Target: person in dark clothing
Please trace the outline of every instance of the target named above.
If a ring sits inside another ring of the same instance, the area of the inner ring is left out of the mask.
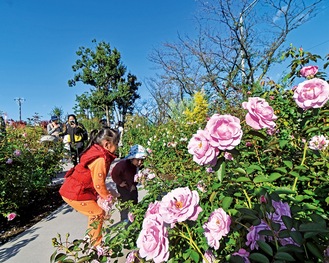
[[[138,183],[134,181],[134,176],[138,173],[138,169],[142,166],[144,160],[147,156],[147,152],[146,152],[145,148],[140,145],[135,145],[130,148],[128,155],[123,159],[118,162],[113,168],[111,172],[111,176],[116,185],[118,192],[120,195],[119,199],[123,202],[128,202],[126,201],[132,200],[134,205],[138,203],[138,192],[136,187]],[[125,208],[120,211],[121,221],[125,221],[128,220],[128,215],[129,209]]]
[[[77,120],[75,115],[71,113],[68,117],[66,125],[64,127],[63,136],[68,135],[67,143],[69,143],[71,156],[73,164],[77,165],[79,161],[79,157],[82,152],[83,151],[85,142],[88,140],[88,133],[84,126],[80,123]]]

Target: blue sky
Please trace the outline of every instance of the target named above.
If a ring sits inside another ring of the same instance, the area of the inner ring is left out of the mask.
[[[19,107],[15,99],[24,98],[22,105],[22,119],[25,120],[37,113],[42,116],[42,120],[49,120],[51,111],[55,106],[63,109],[64,114],[73,113],[72,107],[75,103],[75,97],[90,89],[90,86],[80,84],[75,87],[69,87],[67,81],[75,76],[72,67],[78,57],[74,54],[80,46],[93,47],[92,40],[103,41],[118,49],[122,56],[122,61],[126,66],[128,71],[137,76],[138,80],[142,82],[147,78],[154,75],[153,65],[148,61],[148,57],[153,48],[157,48],[164,42],[172,42],[177,40],[177,33],[183,34],[193,34],[194,28],[193,16],[196,11],[197,4],[195,0],[87,0],[0,0],[0,110],[7,113],[8,118],[19,120]],[[326,32],[329,25],[327,17],[329,10],[325,2],[318,17],[306,24],[293,33],[289,39],[296,46],[301,46],[309,51],[323,55],[329,53],[329,36]],[[142,86],[139,92],[144,99],[148,97],[147,90]]]

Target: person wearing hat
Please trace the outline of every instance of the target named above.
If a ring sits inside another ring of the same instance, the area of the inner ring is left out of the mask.
[[[47,131],[48,135],[55,136],[56,138],[60,138],[59,137],[62,132],[62,128],[60,124],[59,123],[59,118],[56,116],[51,116],[51,119],[47,126]]]
[[[119,199],[123,202],[128,202],[126,201],[132,200],[134,205],[138,203],[138,192],[136,187],[138,183],[134,181],[135,174],[136,175],[139,169],[142,165],[144,160],[147,156],[147,152],[143,146],[139,145],[135,145],[130,148],[128,155],[123,159],[118,162],[113,168],[111,172],[111,176],[116,185],[118,192],[120,195]],[[129,209],[124,209],[120,211],[121,221],[128,221],[128,215]]]

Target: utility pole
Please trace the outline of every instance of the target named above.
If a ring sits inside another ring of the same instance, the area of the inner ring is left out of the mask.
[[[21,107],[22,103],[26,100],[23,98],[19,98],[21,97],[13,99],[18,102],[19,108],[19,121],[21,122],[22,121],[21,114]]]

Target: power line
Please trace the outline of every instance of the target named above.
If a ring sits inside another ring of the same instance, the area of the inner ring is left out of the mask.
[[[321,45],[325,44],[329,42],[329,40],[327,40],[325,41],[310,48],[307,49],[309,50],[315,48]]]

